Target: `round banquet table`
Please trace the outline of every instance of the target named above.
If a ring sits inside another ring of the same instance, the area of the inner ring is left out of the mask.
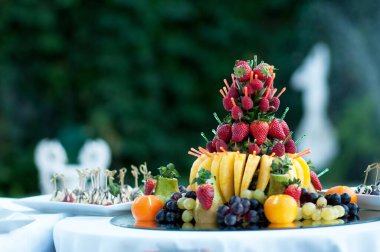
[[[149,230],[118,227],[111,224],[109,217],[70,217],[58,222],[55,226],[53,234],[56,252],[105,251],[187,251],[252,251],[306,251],[310,252],[335,251],[380,251],[380,222],[374,222],[361,224],[342,226],[285,230],[239,231],[183,231]]]

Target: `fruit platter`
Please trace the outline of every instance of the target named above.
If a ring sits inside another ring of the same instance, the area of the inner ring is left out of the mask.
[[[328,168],[318,174],[311,160],[307,160],[307,155],[311,153],[310,149],[298,150],[297,145],[305,136],[293,140],[293,133],[286,121],[286,115],[289,111],[288,107],[282,110],[280,98],[287,88],[276,88],[274,84],[276,76],[275,67],[262,61],[258,63],[256,55],[253,60],[237,60],[234,64],[230,82],[226,78],[218,92],[221,94],[221,104],[227,113],[222,119],[216,113],[212,114],[218,124],[210,139],[202,131],[201,136],[205,141],[205,145],[190,149],[188,154],[195,157],[189,173],[188,185],[178,185],[178,173],[173,164],[159,167],[159,175],[145,179],[144,195],[135,199],[131,207],[132,217],[120,216],[112,219],[111,223],[118,226],[157,229],[196,230],[250,230],[272,228],[296,228],[351,224],[365,221],[378,220],[379,215],[375,212],[359,211],[358,196],[352,188],[345,186],[336,186],[323,191],[320,177],[328,172]]]
[[[375,163],[368,166],[365,171],[365,176],[363,184],[360,185],[355,188],[355,192],[357,193],[358,201],[358,205],[359,203],[361,207],[368,209],[376,210],[380,210],[380,182],[378,179],[378,173],[380,169],[380,163]],[[370,173],[374,173],[376,172],[375,178],[373,184],[367,185],[368,183],[368,178]]]
[[[54,191],[49,195],[44,195],[20,199],[16,199],[15,203],[19,204],[38,210],[42,212],[57,213],[61,212],[76,215],[118,215],[130,210],[132,203],[135,199],[143,194],[138,184],[140,173],[147,179],[150,175],[145,162],[138,167],[133,165],[131,167],[131,173],[135,181],[135,185],[133,188],[129,185],[125,184],[125,178],[127,171],[126,167],[119,170],[102,170],[98,168],[94,169],[77,169],[78,177],[78,185],[73,189],[66,186],[64,174],[53,174],[51,181],[54,186]],[[115,181],[115,176],[119,176],[119,180]]]

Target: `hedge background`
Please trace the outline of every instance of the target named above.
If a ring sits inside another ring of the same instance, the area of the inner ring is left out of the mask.
[[[151,170],[169,162],[175,163],[185,178],[194,159],[186,154],[190,147],[205,144],[198,133],[205,131],[211,137],[211,129],[217,125],[212,116],[213,111],[224,114],[218,91],[223,79],[229,76],[236,58],[252,58],[254,54],[279,68],[276,80],[284,85],[315,42],[324,41],[332,47],[331,87],[334,104],[330,106],[331,117],[339,133],[341,153],[331,166],[332,172],[322,180],[329,183],[362,181],[362,171],[366,165],[379,159],[380,124],[377,101],[379,79],[368,78],[379,70],[380,56],[375,51],[378,32],[370,28],[380,24],[378,1],[371,1],[366,5],[352,1],[307,1],[285,0],[261,1],[238,1],[223,4],[218,1],[137,1],[115,0],[102,1],[68,0],[24,0],[14,1],[0,1],[0,196],[18,196],[38,194],[38,180],[32,152],[41,138],[58,138],[64,145],[72,163],[76,162],[77,154],[85,139],[100,137],[105,139],[112,147],[114,168],[147,162]],[[290,89],[282,100],[283,106],[292,105],[287,117],[292,128],[296,127],[302,115],[300,94]],[[363,40],[362,48],[353,42],[357,36]],[[347,24],[352,28],[354,35],[350,36]],[[373,62],[372,71],[365,65]]]

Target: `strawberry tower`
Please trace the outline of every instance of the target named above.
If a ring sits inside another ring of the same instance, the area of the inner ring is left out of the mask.
[[[273,172],[272,165],[277,160],[286,160],[289,164],[284,174],[288,176],[290,181],[298,181],[301,187],[314,192],[321,189],[319,185],[315,189],[308,164],[300,156],[311,153],[309,149],[297,153],[297,141],[301,140],[294,141],[292,137],[293,132],[289,128],[285,118],[289,109],[285,108],[282,112],[278,114],[281,102],[280,98],[287,88],[277,88],[274,84],[276,76],[275,67],[264,62],[258,64],[256,55],[253,60],[237,60],[234,66],[230,82],[224,79],[224,85],[219,91],[222,97],[222,104],[227,114],[222,119],[214,112],[214,116],[218,124],[211,141],[202,131],[201,136],[206,140],[206,147],[193,148],[187,153],[197,157],[191,169],[190,180],[191,187],[196,188],[196,184],[191,183],[198,176],[197,172],[203,168],[210,171],[216,178],[216,182],[226,203],[233,196],[244,196],[249,191],[259,190],[268,195],[271,178]]]

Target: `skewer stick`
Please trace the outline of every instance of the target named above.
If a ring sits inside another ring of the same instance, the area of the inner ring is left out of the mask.
[[[272,152],[270,156],[271,157],[273,157],[277,154],[274,152]]]
[[[326,168],[326,169],[322,171],[322,172],[317,175],[317,177],[323,176],[323,175],[329,171],[329,168]]]
[[[191,148],[191,152],[192,150],[193,152],[201,155],[203,153],[194,148]]]
[[[230,98],[233,105],[233,106],[237,106],[236,105],[235,101],[233,97]]]
[[[253,71],[251,71],[250,74],[250,82],[248,83],[252,83],[253,81]]]
[[[226,96],[221,88],[219,91],[220,93],[223,97],[224,99]]]
[[[277,88],[275,88],[272,93],[271,95],[271,99],[272,99],[277,91]]]
[[[190,151],[188,151],[188,154],[195,157],[200,157],[200,155],[198,154],[196,154]]]
[[[227,94],[228,92],[226,87],[223,87],[224,92]]]
[[[220,149],[224,152],[228,152],[223,148],[225,147],[220,147]]]
[[[293,158],[294,159],[298,158],[311,153],[311,151],[309,148],[305,150],[296,154]]]
[[[224,83],[229,91],[230,87],[227,80],[225,79],[224,78]]]
[[[246,85],[244,88],[244,93],[247,98],[248,95],[248,89]]]
[[[285,86],[277,96],[278,99],[286,90],[286,87]]]
[[[232,72],[231,77],[233,83],[232,86],[236,87],[235,78],[234,74]]]
[[[305,134],[294,142],[296,143],[294,144],[297,144],[301,142],[306,136],[306,134]]]

